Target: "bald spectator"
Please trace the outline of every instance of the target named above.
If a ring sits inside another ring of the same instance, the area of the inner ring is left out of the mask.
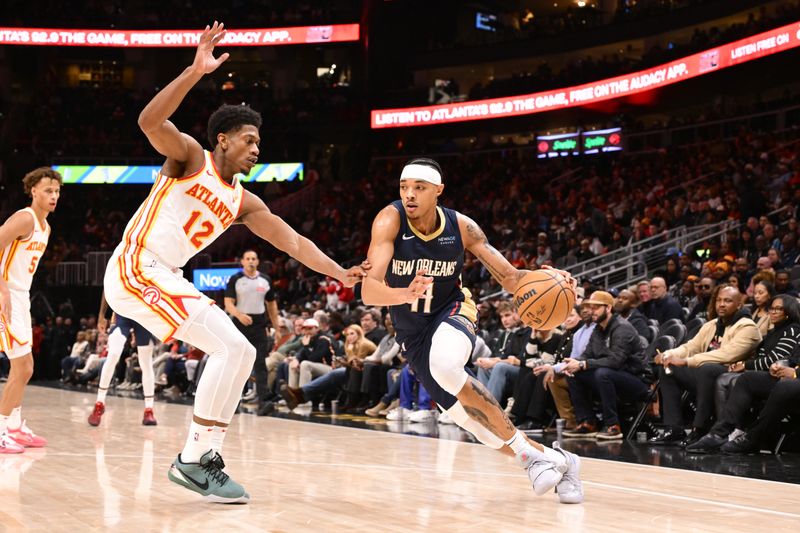
[[[771,259],[767,256],[759,257],[756,263],[756,272],[768,271],[772,271],[772,263]]]
[[[664,278],[660,277],[654,277],[650,282],[650,290],[651,300],[643,306],[644,314],[649,318],[657,320],[661,325],[669,320],[675,318],[682,321],[683,313],[682,308],[676,299],[667,294],[667,284]]]
[[[645,338],[649,342],[653,341],[652,333],[649,329],[647,319],[638,308],[639,301],[635,293],[627,289],[623,289],[616,298],[614,304],[614,311],[620,316],[628,321],[636,329],[637,333]]]
[[[650,440],[653,444],[680,444],[685,447],[695,442],[707,433],[711,426],[715,410],[714,395],[716,378],[728,371],[728,365],[747,359],[761,340],[761,334],[747,311],[742,309],[744,296],[736,289],[730,286],[721,286],[715,293],[714,316],[700,328],[697,334],[684,345],[657,355],[655,362],[662,366],[660,372],[663,420],[668,429],[664,434]],[[685,390],[694,393],[696,409],[691,432],[688,436],[684,433],[683,407],[681,399]]]

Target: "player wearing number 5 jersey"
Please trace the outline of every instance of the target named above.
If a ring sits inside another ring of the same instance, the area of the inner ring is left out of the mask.
[[[10,361],[10,372],[0,400],[0,453],[22,453],[25,447],[41,447],[46,445],[46,440],[34,434],[21,417],[21,405],[25,388],[33,372],[33,360],[31,350],[32,333],[29,292],[32,280],[49,240],[50,227],[46,220],[47,216],[54,211],[59,197],[62,178],[60,174],[48,167],[41,167],[27,174],[23,179],[24,191],[32,197],[31,206],[16,212],[0,227],[0,352],[4,352]]]
[[[530,440],[513,425],[490,393],[464,369],[474,346],[476,309],[468,291],[462,288],[460,281],[465,249],[473,253],[506,290],[513,292],[519,279],[527,272],[515,268],[491,245],[475,222],[460,213],[436,205],[444,189],[441,167],[431,159],[416,159],[405,165],[400,177],[400,200],[384,208],[377,216],[373,224],[368,260],[372,267],[364,281],[361,298],[369,305],[389,305],[396,332],[396,339],[415,374],[432,398],[458,425],[474,434],[482,443],[516,457],[525,467],[536,493],[541,495],[555,487],[562,503],[580,503],[584,498],[579,476],[580,459],[576,456],[557,447],[552,449]],[[567,272],[560,272],[573,283]]]
[[[185,341],[210,355],[196,390],[193,418],[185,446],[169,470],[169,479],[218,503],[244,503],[250,498],[241,485],[228,477],[220,453],[224,435],[237,407],[243,387],[251,372],[257,352],[222,310],[184,278],[180,269],[191,257],[208,246],[234,223],[244,223],[251,231],[309,267],[352,286],[365,274],[361,266],[344,270],[307,239],[299,235],[280,218],[270,212],[261,199],[243,188],[236,175],[248,173],[256,163],[259,154],[261,115],[246,106],[221,106],[208,120],[208,139],[213,151],[205,151],[195,139],[179,131],[169,119],[188,92],[204,75],[212,72],[229,57],[227,53],[215,59],[212,48],[226,35],[222,25],[216,23],[202,33],[193,63],[154,97],[139,116],[139,125],[154,148],[167,158],[147,199],[136,212],[108,264],[104,282],[107,301],[115,312],[140,324],[164,341],[172,337]]]

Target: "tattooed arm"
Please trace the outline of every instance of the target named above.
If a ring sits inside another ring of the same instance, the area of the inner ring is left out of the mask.
[[[503,255],[489,243],[483,231],[471,218],[459,213],[458,221],[465,249],[474,254],[506,291],[513,293],[517,286],[519,279],[529,272],[528,270],[520,270],[511,265]]]

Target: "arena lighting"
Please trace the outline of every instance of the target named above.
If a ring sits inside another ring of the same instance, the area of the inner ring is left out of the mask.
[[[101,47],[196,47],[202,30],[123,30],[34,28],[0,27],[0,45],[35,45]],[[257,29],[228,29],[226,35],[221,42],[220,46],[268,46],[293,44],[359,41],[359,24],[339,24],[331,25]]]
[[[371,129],[419,126],[527,115],[558,109],[563,109],[636,94],[676,83],[725,68],[754,60],[800,46],[800,21],[785,26],[685,57],[681,59],[637,72],[582,85],[517,96],[430,106],[375,110],[371,111]]]
[[[53,169],[61,173],[64,183],[69,184],[153,184],[161,166],[122,166],[100,165],[54,165]],[[248,175],[237,174],[241,182],[273,182],[302,181],[304,176],[304,163],[270,163],[255,165]]]

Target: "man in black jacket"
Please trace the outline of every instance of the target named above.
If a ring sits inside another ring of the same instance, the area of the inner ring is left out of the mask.
[[[651,300],[645,304],[644,309],[645,314],[648,318],[655,319],[661,324],[671,319],[675,319],[682,320],[683,316],[682,308],[676,299],[668,294],[666,281],[661,277],[654,277],[650,282],[650,286]]]
[[[320,333],[318,321],[310,317],[303,322],[303,336],[301,340],[301,347],[297,352],[295,357],[287,357],[284,363],[289,363],[289,387],[301,387],[315,378],[326,374],[332,370],[331,366],[335,352],[331,339],[326,335]]]
[[[583,304],[588,304],[592,311],[592,319],[597,325],[590,339],[582,360],[567,359],[564,371],[574,377],[568,381],[570,394],[579,424],[575,430],[563,433],[565,437],[596,437],[603,440],[622,439],[622,434],[617,409],[617,399],[637,400],[646,398],[649,390],[648,383],[651,379],[650,368],[643,362],[643,349],[637,332],[629,322],[613,312],[614,297],[604,291],[597,291]],[[599,433],[597,419],[592,411],[591,392],[598,392],[602,405],[605,429]]]
[[[477,376],[479,381],[486,386],[498,402],[503,403],[516,380],[520,370],[520,364],[525,353],[525,349],[531,335],[531,328],[523,327],[519,316],[511,302],[503,301],[498,304],[497,309],[503,328],[492,335],[487,344],[492,352],[492,357],[478,358],[475,363],[477,367]]]
[[[638,296],[633,292],[626,289],[621,290],[614,303],[614,311],[620,316],[625,319],[636,329],[637,333],[645,338],[648,342],[652,342],[653,340],[647,319],[641,311],[637,307],[639,303]]]

